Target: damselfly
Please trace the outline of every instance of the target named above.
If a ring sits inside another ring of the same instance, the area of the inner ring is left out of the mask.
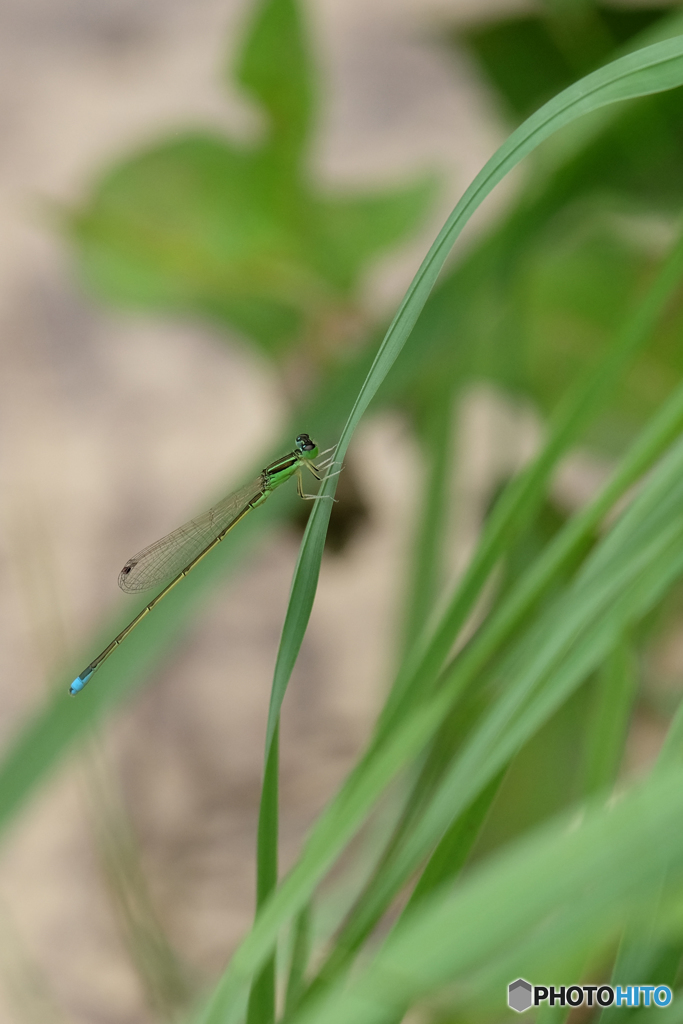
[[[264,503],[272,492],[291,477],[296,475],[299,497],[314,500],[319,496],[304,494],[302,469],[306,469],[320,482],[322,470],[328,469],[328,463],[316,464],[314,460],[320,454],[317,445],[308,434],[302,433],[296,437],[294,450],[264,468],[256,480],[232,493],[210,509],[139,552],[126,562],[119,575],[119,585],[125,592],[136,593],[170,581],[82,672],[70,685],[70,694],[75,695],[85,687],[94,673],[146,615],[252,510]]]

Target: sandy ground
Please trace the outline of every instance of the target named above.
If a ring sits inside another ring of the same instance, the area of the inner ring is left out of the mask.
[[[257,449],[272,444],[287,416],[286,403],[271,368],[236,338],[227,342],[200,325],[126,316],[101,308],[78,290],[67,246],[50,224],[45,203],[77,200],[97,170],[141,142],[179,127],[206,124],[240,135],[250,130],[252,115],[240,96],[221,84],[220,69],[239,36],[246,5],[234,0],[5,0],[0,8],[0,341],[0,649],[2,653],[2,741],[6,741],[60,673],[80,668],[80,645],[103,616],[125,601],[116,588],[117,569],[134,550],[178,524],[250,463],[240,440],[250,434]],[[128,804],[160,915],[178,950],[199,977],[217,973],[249,924],[253,909],[253,851],[263,732],[272,668],[296,552],[297,538],[284,534],[273,539],[219,594],[188,635],[174,661],[93,743],[104,755]],[[328,84],[316,161],[320,177],[331,183],[399,181],[426,169],[437,169],[445,182],[438,211],[421,237],[373,274],[366,288],[369,307],[388,310],[401,295],[444,214],[505,134],[468,60],[437,43],[433,29],[494,5],[470,0],[320,0],[309,7]],[[310,629],[285,707],[283,729],[282,860],[290,863],[311,820],[347,770],[364,740],[386,684],[406,547],[420,479],[416,456],[400,419],[367,419],[352,458],[371,516],[342,557],[326,559]],[[84,777],[94,769],[91,754],[77,756],[39,794],[11,833],[0,860],[0,1021],[143,1023],[151,1014],[122,942],[94,850]],[[470,507],[496,467],[491,453],[512,428],[482,399],[470,414],[481,447],[469,475]],[[521,450],[513,434],[508,459]]]

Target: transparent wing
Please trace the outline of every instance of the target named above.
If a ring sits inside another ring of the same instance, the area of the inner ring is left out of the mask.
[[[140,551],[127,562],[119,574],[119,585],[122,590],[132,593],[144,590],[172,579],[194,560],[219,534],[223,532],[251,500],[263,492],[262,478],[258,479],[234,492],[206,512]]]

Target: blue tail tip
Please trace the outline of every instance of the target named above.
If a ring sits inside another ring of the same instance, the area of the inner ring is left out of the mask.
[[[76,678],[71,684],[69,688],[70,695],[74,696],[84,688],[93,672],[86,672]]]

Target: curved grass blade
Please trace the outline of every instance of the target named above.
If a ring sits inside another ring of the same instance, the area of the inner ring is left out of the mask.
[[[675,37],[619,59],[580,80],[544,106],[515,131],[480,172],[453,211],[417,273],[381,345],[342,432],[335,455],[337,464],[342,462],[358,424],[407,339],[460,232],[478,206],[503,177],[546,138],[584,114],[614,102],[683,85],[683,37]],[[202,1015],[202,1020],[216,1024],[230,1021],[242,988],[270,954],[280,926],[303,905],[319,877],[334,857],[333,845],[309,843],[309,851],[317,845],[317,868],[295,895],[290,891],[283,896],[283,886],[263,909],[253,929],[234,956],[230,966]],[[282,701],[306,629],[315,596],[331,502],[318,501],[309,519],[296,567],[275,670],[267,731],[266,758],[275,733]],[[336,478],[327,478],[320,493],[333,496],[336,485]],[[370,780],[366,770],[365,787]]]
[[[356,427],[400,352],[420,313],[456,240],[475,210],[507,173],[547,138],[582,115],[613,102],[677,87],[683,84],[683,35],[645,48],[611,63],[577,82],[546,104],[519,127],[499,149],[476,177],[452,212],[421,265],[388,330],[353,406],[339,440],[335,454],[335,465],[341,465]],[[268,721],[266,751],[270,745],[284,695],[299,650],[312,608],[331,508],[331,502],[318,501],[309,519],[294,574],[291,594],[277,659]],[[334,496],[337,478],[330,477],[323,485],[320,494]]]
[[[531,516],[545,490],[550,473],[563,451],[575,442],[588,421],[617,381],[630,359],[645,343],[680,281],[683,270],[683,236],[674,247],[644,298],[633,311],[627,313],[623,327],[597,369],[576,390],[572,390],[554,417],[555,423],[544,449],[525,471],[511,483],[486,523],[476,551],[444,614],[418,650],[419,657],[410,659],[398,678],[394,693],[394,708],[389,722],[396,722],[397,703],[404,716],[410,685],[419,686],[419,696],[422,700],[467,616],[491,569],[516,532]],[[328,961],[324,962],[317,977],[323,977],[335,972],[353,953],[365,935],[372,931],[395,893],[385,885],[386,867],[391,861],[404,829],[413,829],[413,812],[430,798],[420,775],[406,804],[406,817],[388,843],[367,886],[360,894],[346,921]],[[410,899],[413,905],[427,886],[433,887],[442,865],[454,874],[463,858],[463,834],[473,840],[475,834],[470,824],[457,820],[434,854],[434,862],[424,886],[420,883]],[[619,754],[619,717],[615,709],[622,706],[621,729],[627,728],[629,695],[611,694],[603,715],[609,717],[612,746],[609,750],[601,740],[596,755],[604,773]],[[485,813],[485,801],[476,798],[473,821]],[[378,742],[383,730],[391,728],[385,714],[373,742]],[[383,895],[378,900],[372,892],[376,885]],[[599,780],[592,778],[594,789]],[[404,693],[397,696],[402,684]]]

